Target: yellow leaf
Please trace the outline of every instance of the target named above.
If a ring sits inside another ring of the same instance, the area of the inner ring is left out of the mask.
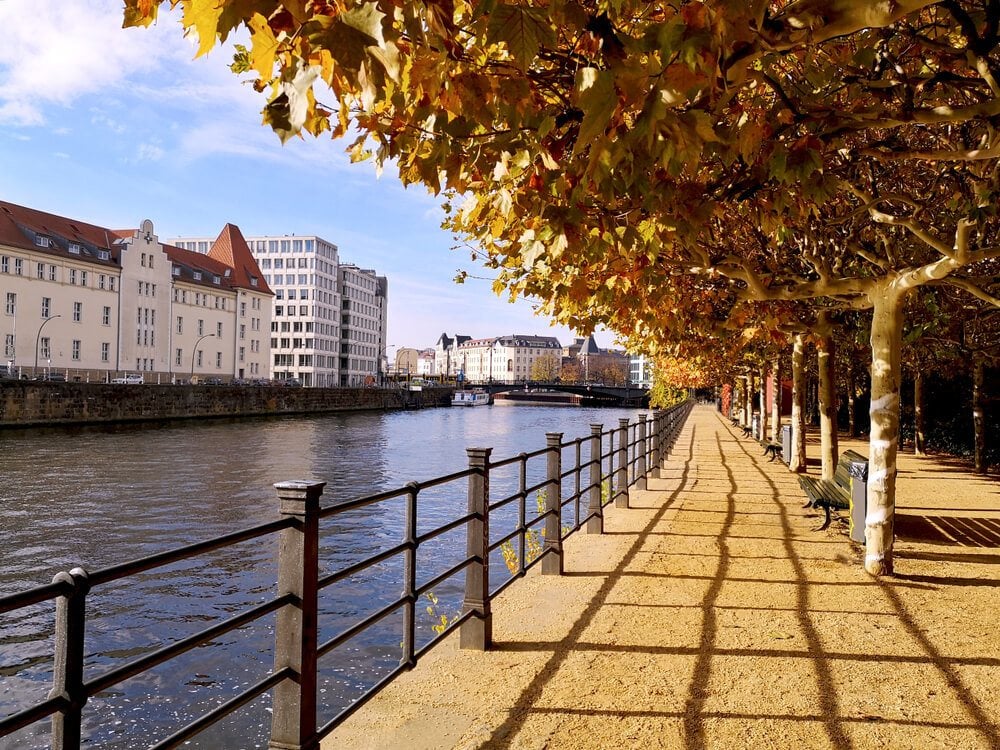
[[[262,80],[267,81],[273,77],[274,65],[277,53],[278,42],[265,17],[259,13],[255,13],[248,23],[251,33],[251,66],[259,75]]]
[[[184,6],[183,25],[188,29],[193,27],[198,37],[199,47],[196,57],[203,55],[210,51],[216,43],[219,21],[223,9],[221,0],[189,0]]]

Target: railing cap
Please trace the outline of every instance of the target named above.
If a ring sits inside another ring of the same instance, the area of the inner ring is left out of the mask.
[[[312,489],[321,490],[326,486],[326,482],[307,480],[286,480],[288,481],[278,482],[273,485],[276,490],[307,491]]]

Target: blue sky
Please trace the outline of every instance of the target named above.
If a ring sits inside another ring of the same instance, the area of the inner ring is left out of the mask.
[[[232,55],[226,48],[194,61],[194,46],[183,37],[177,13],[165,13],[151,29],[121,29],[121,2],[114,0],[0,0],[0,27],[5,31],[0,51],[0,199],[113,228],[131,228],[149,217],[161,238],[216,235],[227,221],[238,225],[245,234],[317,234],[339,245],[341,260],[373,268],[390,278],[389,346],[432,346],[442,331],[484,337],[508,333],[555,335],[565,343],[573,333],[534,315],[528,301],[510,304],[491,293],[489,281],[470,279],[462,286],[452,283],[457,269],[488,277],[441,227],[440,201],[419,187],[403,188],[388,169],[379,179],[372,164],[351,164],[343,152],[345,143],[323,138],[294,139],[284,146],[259,120],[263,99],[227,69]],[[599,345],[612,345],[612,334],[598,333]]]

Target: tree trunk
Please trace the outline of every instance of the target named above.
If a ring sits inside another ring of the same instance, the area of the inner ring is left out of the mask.
[[[867,495],[865,568],[871,575],[887,575],[893,573],[893,560],[895,483],[897,472],[896,460],[898,449],[901,363],[900,357],[903,319],[902,306],[904,295],[890,284],[884,284],[872,291],[873,311],[871,334],[872,364],[871,369],[871,423]]]
[[[856,412],[856,385],[854,368],[853,363],[848,366],[847,381],[847,393],[848,431],[849,437],[857,437]]]
[[[972,403],[974,434],[974,466],[976,473],[986,474],[987,470],[985,452],[985,431],[984,408],[984,361],[981,355],[975,353],[973,365],[973,386]]]
[[[774,443],[779,443],[781,436],[781,411],[782,391],[780,379],[780,356],[775,356],[772,365],[772,391],[773,399],[772,404],[771,427],[771,433],[770,440]]]
[[[746,426],[752,426],[753,406],[753,395],[754,391],[753,376],[751,373],[750,375],[746,376],[745,401]]]
[[[821,439],[821,468],[822,479],[833,481],[838,459],[838,442],[836,418],[836,398],[834,364],[834,344],[830,326],[825,311],[820,313],[820,326],[821,332],[817,345],[818,372],[819,384],[818,395]]]
[[[918,369],[915,373],[914,378],[914,434],[915,454],[919,456],[926,455],[925,423],[924,422],[924,399],[923,376],[922,371]]]
[[[760,382],[760,386],[759,390],[760,396],[760,407],[759,430],[756,438],[761,441],[766,440],[768,429],[767,388],[767,379],[766,372],[762,369],[759,376]]]
[[[805,416],[804,403],[805,399],[804,338],[802,334],[796,334],[793,341],[792,368],[792,454],[789,467],[792,471],[801,473],[806,471]]]

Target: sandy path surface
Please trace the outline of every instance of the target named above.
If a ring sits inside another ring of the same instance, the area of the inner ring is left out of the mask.
[[[696,407],[658,479],[650,479],[647,492],[632,491],[629,509],[607,508],[604,535],[575,534],[566,543],[564,576],[541,576],[537,568],[493,602],[495,649],[485,653],[458,650],[456,633],[324,740],[322,748],[437,748],[1000,748],[1000,483],[968,474],[957,464],[901,455],[896,577],[878,581],[866,575],[842,525],[815,532],[822,515],[801,508],[804,499],[796,479],[782,464],[767,462],[756,443],[740,436],[710,407]],[[866,454],[865,443],[842,443]]]

